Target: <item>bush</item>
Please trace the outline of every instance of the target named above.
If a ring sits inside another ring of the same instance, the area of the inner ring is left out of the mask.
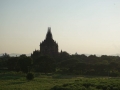
[[[34,78],[34,74],[32,73],[28,73],[26,77],[27,80],[33,80]]]

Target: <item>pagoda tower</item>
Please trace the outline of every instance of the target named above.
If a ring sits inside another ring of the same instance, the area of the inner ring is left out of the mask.
[[[48,32],[47,32],[45,40],[40,43],[40,53],[41,55],[50,56],[54,56],[58,55],[58,43],[57,45],[56,41],[53,40],[53,37],[51,31],[51,27],[48,27]]]

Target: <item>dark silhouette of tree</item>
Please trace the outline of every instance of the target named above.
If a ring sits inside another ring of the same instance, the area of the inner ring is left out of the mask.
[[[21,71],[26,73],[30,71],[31,69],[36,72],[47,73],[53,73],[55,72],[64,74],[85,75],[90,75],[95,76],[93,75],[104,76],[110,76],[115,77],[120,76],[120,57],[118,56],[111,56],[103,55],[99,57],[95,55],[93,55],[87,56],[83,54],[81,55],[76,54],[74,55],[70,55],[66,52],[61,51],[58,55],[59,56],[54,57],[46,56],[41,56],[40,57],[39,52],[36,51],[34,57],[28,57],[24,54],[23,54],[18,57],[11,57],[7,54],[4,54],[4,55],[0,57],[0,69],[7,69],[7,67],[9,71]]]
[[[13,71],[17,70],[18,64],[17,66],[18,62],[18,57],[12,57],[8,59],[8,63],[7,64],[8,70]]]
[[[40,56],[39,59],[38,57],[34,63],[34,65],[35,71],[45,73],[50,73],[55,71],[55,63],[54,59],[48,56]]]
[[[29,72],[33,63],[33,61],[31,57],[27,57],[26,55],[21,55],[19,58],[18,63],[18,67],[19,65],[20,70],[26,73]]]
[[[9,54],[6,53],[4,54],[0,57],[0,69],[6,69],[7,67],[7,63],[9,58],[10,58]]]

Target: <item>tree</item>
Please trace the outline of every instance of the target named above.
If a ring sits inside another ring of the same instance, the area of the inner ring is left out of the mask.
[[[4,54],[0,57],[0,69],[4,69],[8,67],[7,66],[8,59],[11,57],[6,53]]]
[[[55,63],[54,59],[48,56],[41,56],[37,59],[36,60],[34,63],[35,71],[41,72],[44,73],[50,73],[55,71]]]
[[[7,64],[8,70],[13,70],[11,71],[17,70],[18,58],[19,57],[12,57],[8,59],[8,63]]]
[[[19,66],[21,71],[25,72],[26,73],[30,71],[32,63],[33,63],[33,61],[31,57],[27,57],[26,55],[22,55],[19,57],[18,64]]]

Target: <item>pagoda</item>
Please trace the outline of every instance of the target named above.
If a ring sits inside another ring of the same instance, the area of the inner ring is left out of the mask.
[[[58,43],[57,45],[56,41],[53,40],[53,37],[51,31],[51,27],[48,27],[48,29],[45,40],[40,43],[40,55],[50,56],[54,56],[58,55]]]

